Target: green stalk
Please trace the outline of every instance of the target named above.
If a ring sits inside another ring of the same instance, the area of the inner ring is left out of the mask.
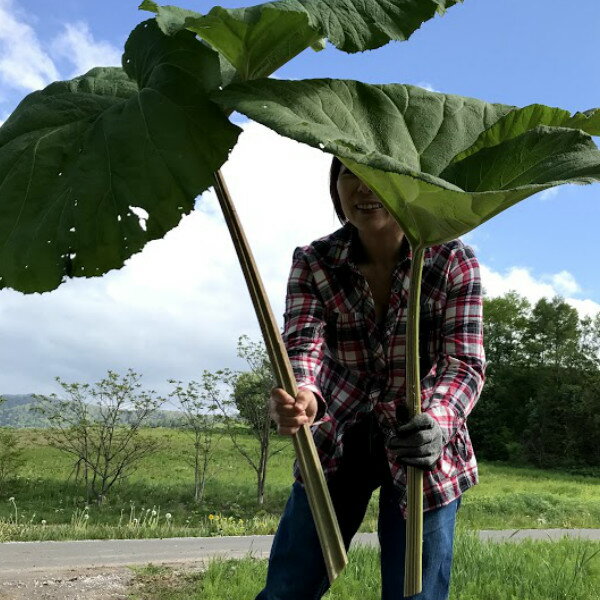
[[[297,387],[294,374],[285,347],[249,246],[223,177],[218,170],[215,174],[215,189],[250,293],[277,384],[293,397],[297,396]],[[296,455],[320,542],[330,583],[339,575],[347,563],[347,555],[329,492],[312,435],[308,426],[304,425],[293,437]]]
[[[422,549],[423,527],[423,470],[408,465],[407,470],[407,510],[404,596],[411,596],[420,593],[422,589]],[[413,249],[409,293],[406,344],[407,349],[406,360],[407,373],[406,378],[407,401],[410,417],[421,413],[420,369],[419,352],[419,331],[421,286],[425,247],[416,245]]]

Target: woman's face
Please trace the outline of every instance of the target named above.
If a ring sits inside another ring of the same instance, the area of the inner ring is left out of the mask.
[[[376,232],[388,228],[397,228],[398,224],[367,185],[362,181],[344,165],[342,165],[337,182],[337,189],[343,211],[348,221],[360,231],[367,232]]]

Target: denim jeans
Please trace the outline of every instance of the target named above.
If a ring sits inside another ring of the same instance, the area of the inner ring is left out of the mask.
[[[378,533],[381,551],[382,600],[403,600],[406,523],[398,507],[399,493],[393,485],[385,464],[383,452],[381,447],[364,460],[356,460],[356,454],[343,462],[339,470],[328,484],[346,548],[347,550],[364,517],[372,492],[380,486]],[[265,588],[257,595],[256,600],[318,600],[326,593],[329,583],[317,534],[304,487],[296,481],[293,486],[272,545]],[[423,592],[409,598],[413,600],[448,600],[456,513],[460,502],[460,498],[445,506],[424,513],[423,534]]]

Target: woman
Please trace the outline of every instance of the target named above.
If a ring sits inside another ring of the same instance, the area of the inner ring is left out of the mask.
[[[423,413],[408,421],[405,390],[406,360],[405,336],[411,252],[401,229],[370,189],[335,157],[331,166],[330,193],[343,228],[295,251],[286,300],[284,339],[299,387],[296,399],[275,387],[270,397],[271,413],[280,434],[292,435],[304,424],[311,425],[346,547],[360,526],[373,490],[380,486],[378,533],[381,549],[382,600],[397,600],[403,597],[406,502],[406,464],[424,469],[424,499],[423,590],[415,600],[446,600],[449,590],[455,519],[462,492],[478,482],[477,467],[465,421],[479,396],[484,380],[484,356],[482,338],[482,302],[478,263],[471,249],[457,240],[429,248],[425,255],[421,294],[420,355]],[[320,598],[328,588],[328,578],[306,495],[296,464],[296,479],[273,543],[266,586],[256,600],[310,600]]]

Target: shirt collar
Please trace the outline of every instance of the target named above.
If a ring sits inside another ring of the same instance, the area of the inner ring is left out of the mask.
[[[326,238],[314,242],[315,249],[322,255],[322,259],[329,267],[340,267],[346,265],[356,268],[353,249],[355,249],[358,242],[358,234],[356,228],[347,221],[342,227]],[[406,236],[401,244],[401,253],[398,265],[402,264],[406,261],[412,260],[412,251]],[[426,247],[424,259],[424,263],[427,264],[431,262],[431,249]]]

